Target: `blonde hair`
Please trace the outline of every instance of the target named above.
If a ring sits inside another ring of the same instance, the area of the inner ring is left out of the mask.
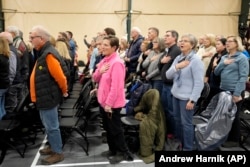
[[[60,41],[56,41],[55,46],[56,49],[63,58],[66,59],[71,60],[71,58],[69,54],[69,51],[65,43],[66,42]]]
[[[3,56],[9,57],[10,55],[10,51],[9,44],[7,40],[8,39],[6,39],[2,37],[0,37],[0,54],[5,55]]]
[[[50,36],[50,40],[49,40],[51,44],[55,47],[56,45],[56,40],[54,36]]]
[[[120,40],[119,50],[120,48],[121,50],[121,45],[123,45],[123,49],[125,49],[125,51],[128,47],[128,45],[127,40]]]
[[[31,42],[27,41],[26,44],[28,51],[29,52],[31,52],[33,50],[33,46],[32,46]]]
[[[214,34],[205,34],[205,37],[207,37],[211,44],[211,46],[215,46],[216,44],[216,39]]]
[[[233,38],[234,42],[238,43],[237,44],[237,51],[243,51],[244,50],[244,46],[243,46],[241,38],[238,36],[228,36],[227,39],[229,38]]]

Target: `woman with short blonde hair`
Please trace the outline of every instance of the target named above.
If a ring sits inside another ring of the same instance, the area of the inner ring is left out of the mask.
[[[203,46],[204,47],[202,47],[197,51],[197,55],[199,55],[202,60],[203,64],[204,64],[205,70],[206,71],[210,62],[211,58],[213,57],[216,52],[215,41],[216,43],[215,36],[214,34],[206,34],[204,37]]]

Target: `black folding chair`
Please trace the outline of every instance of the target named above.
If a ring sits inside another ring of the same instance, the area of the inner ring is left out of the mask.
[[[20,129],[21,123],[20,118],[23,112],[24,107],[26,102],[29,95],[30,94],[26,94],[21,100],[18,104],[13,113],[9,114],[6,115],[4,120],[0,120],[0,148],[1,152],[0,159],[0,164],[2,163],[5,157],[8,148],[13,148],[11,149],[16,150],[21,157],[24,158],[24,154],[27,148],[27,145],[25,141],[23,140],[21,132],[21,127]]]
[[[76,109],[80,106],[81,102],[85,95],[86,89],[90,89],[88,88],[92,89],[93,88],[92,81],[90,80],[82,87],[81,91],[79,91],[78,97],[76,101],[74,102],[76,103],[68,102],[70,103],[66,102],[70,100],[71,99],[66,99],[64,103],[61,104],[59,108],[61,109],[59,110],[70,109]]]
[[[241,130],[241,141],[240,143],[241,147],[248,151],[249,151],[249,148],[246,147],[246,142],[249,140],[250,136],[250,114],[248,113],[250,110],[250,97],[248,96],[249,97],[244,97],[246,98],[242,100],[244,100],[243,103],[240,113],[239,118],[240,116]],[[246,85],[246,93],[249,93],[250,91],[250,82],[247,82]]]
[[[82,106],[88,98],[89,95],[90,97],[90,92],[92,88],[93,87],[89,84],[88,84],[86,85],[85,85],[80,93],[78,100],[73,104],[75,105],[71,105],[72,107],[73,108],[69,108],[70,104],[67,107],[67,108],[60,107],[59,114],[60,117],[74,117],[72,116],[78,117],[79,115],[79,111],[82,111],[78,109],[81,107],[82,107]],[[71,100],[69,99],[68,99],[66,100]]]
[[[63,143],[63,147],[66,143],[69,140],[76,143],[81,146],[86,153],[87,156],[88,154],[88,149],[89,143],[87,137],[87,128],[88,122],[87,117],[89,110],[92,98],[93,97],[89,95],[82,105],[77,109],[77,115],[76,115],[73,117],[65,117],[60,119],[60,126],[62,137]],[[81,140],[80,142],[79,140],[75,135],[74,137],[73,132],[77,132],[84,140],[86,144],[86,147]]]

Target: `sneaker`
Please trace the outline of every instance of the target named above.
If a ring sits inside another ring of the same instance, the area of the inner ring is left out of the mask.
[[[117,154],[115,153],[117,152],[115,152],[108,150],[109,151],[105,151],[100,154],[104,157],[107,157],[109,159]]]
[[[230,141],[226,141],[223,145],[222,143],[222,147],[228,148],[231,147],[239,147],[239,143],[237,142]]]
[[[40,150],[39,149],[39,153],[42,155],[51,155],[53,152],[51,148],[51,147],[48,146],[44,148]]]
[[[64,155],[61,153],[62,154],[54,153],[52,154],[44,159],[43,158],[41,162],[43,166],[44,165],[49,165],[54,164],[60,162],[64,160]]]
[[[129,152],[125,152],[127,153],[119,153],[109,159],[110,164],[115,164],[119,163],[124,160],[125,161],[133,161],[134,160],[133,155]]]

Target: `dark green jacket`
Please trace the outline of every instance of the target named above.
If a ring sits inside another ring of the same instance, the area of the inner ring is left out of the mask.
[[[140,153],[142,160],[146,163],[150,163],[154,161],[154,151],[152,150],[158,151],[162,151],[164,147],[165,141],[166,124],[165,117],[161,102],[160,97],[158,90],[154,89],[149,89],[142,97],[138,106],[134,108],[135,113],[136,112],[143,112],[142,120],[140,123],[139,137],[140,139]]]

